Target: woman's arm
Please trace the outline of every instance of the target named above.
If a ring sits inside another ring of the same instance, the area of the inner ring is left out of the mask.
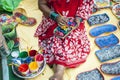
[[[66,21],[64,17],[59,15],[60,14],[58,14],[54,12],[48,7],[47,2],[46,0],[38,0],[38,4],[39,8],[43,13],[46,17],[49,17],[58,23],[59,26],[61,26],[67,23],[66,22]]]
[[[46,17],[49,17],[51,10],[47,5],[47,1],[45,0],[38,0],[38,6],[39,8],[43,13]]]

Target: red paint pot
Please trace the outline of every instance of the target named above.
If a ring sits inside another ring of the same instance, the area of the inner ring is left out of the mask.
[[[29,52],[29,56],[32,58],[34,58],[34,57],[38,52],[35,50],[30,50]]]
[[[18,67],[18,71],[21,72],[22,75],[25,75],[29,73],[29,68],[28,64],[22,64]]]

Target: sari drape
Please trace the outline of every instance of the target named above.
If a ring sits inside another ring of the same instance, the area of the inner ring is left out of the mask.
[[[78,25],[78,28],[74,30],[63,40],[55,36],[54,35],[53,30],[57,27],[57,23],[49,18],[43,16],[42,22],[41,22],[36,31],[35,36],[38,36],[39,38],[39,45],[43,47],[44,52],[44,56],[45,56],[48,63],[51,64],[59,64],[63,65],[67,67],[76,67],[82,63],[85,62],[87,57],[90,52],[90,43],[87,37],[84,24],[84,21],[79,24],[81,25]],[[66,17],[74,17],[76,16],[82,18],[84,20],[86,20],[90,15],[92,11],[93,3],[93,1],[91,0],[47,0],[48,2],[48,6],[57,13],[62,15]]]

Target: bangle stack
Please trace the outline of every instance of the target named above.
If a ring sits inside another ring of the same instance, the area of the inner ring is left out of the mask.
[[[53,11],[51,11],[49,16],[52,20],[56,20],[56,19],[59,15]]]

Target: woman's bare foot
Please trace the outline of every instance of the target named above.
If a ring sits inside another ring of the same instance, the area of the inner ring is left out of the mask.
[[[48,80],[63,80],[63,76],[65,68],[64,66],[60,65],[56,65],[56,69],[54,69],[55,71],[53,72],[55,72],[53,76],[49,78],[51,79]]]

